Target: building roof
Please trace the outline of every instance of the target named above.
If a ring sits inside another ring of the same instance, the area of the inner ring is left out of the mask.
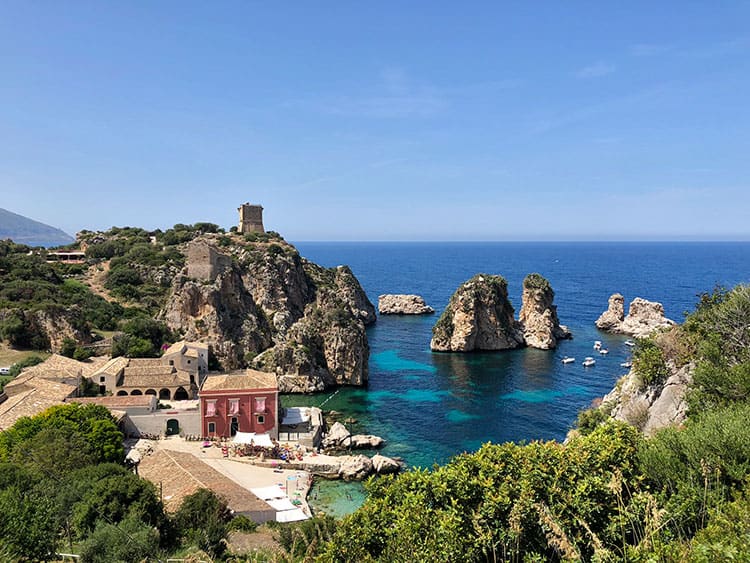
[[[73,397],[66,400],[66,402],[72,402],[86,404],[90,403],[97,404],[110,408],[123,407],[121,408],[136,407],[151,407],[152,402],[156,401],[156,396],[152,395],[141,395],[129,396],[113,396],[91,397]]]
[[[197,358],[197,349],[207,350],[208,344],[204,343],[187,341],[181,340],[170,345],[169,348],[164,351],[163,356],[183,353],[186,355],[191,355]]]
[[[272,509],[254,494],[220,473],[190,453],[161,449],[150,455],[143,457],[138,468],[139,475],[161,487],[165,508],[173,512],[177,510],[185,497],[193,493],[200,488],[207,488],[224,497],[231,509],[238,513],[266,512]]]
[[[249,369],[244,372],[219,375],[214,375],[207,377],[203,384],[202,391],[236,390],[248,390],[264,388],[269,388],[278,389],[276,374]]]
[[[24,369],[23,373],[45,378],[46,379],[75,379],[80,376],[87,377],[99,368],[101,360],[97,361],[81,362],[58,354],[54,354],[41,363]]]
[[[8,399],[0,404],[0,430],[6,429],[13,425],[19,418],[26,416],[34,416],[52,406],[59,404],[78,390],[76,386],[39,377],[27,376],[20,382],[5,389]]]
[[[172,366],[162,365],[161,366],[132,368],[130,367],[125,368],[123,380],[118,387],[134,387],[143,388],[166,387],[191,386],[190,373],[186,371],[177,369]]]
[[[129,364],[129,359],[124,357],[119,356],[111,359],[94,371],[90,376],[93,377],[103,374],[116,375]]]

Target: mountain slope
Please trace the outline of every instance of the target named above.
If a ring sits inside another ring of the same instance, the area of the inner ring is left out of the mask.
[[[44,246],[48,247],[68,244],[74,241],[73,237],[59,229],[31,219],[4,209],[0,208],[0,240],[10,239],[19,244],[25,244],[31,246]]]

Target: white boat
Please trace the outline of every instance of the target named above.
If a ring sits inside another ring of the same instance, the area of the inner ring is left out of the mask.
[[[620,364],[621,367],[630,368],[632,367],[632,362],[628,361]]]
[[[631,340],[626,340],[624,343],[626,346],[633,347],[635,346],[635,342],[634,342]]]
[[[582,364],[585,367],[590,367],[595,365],[596,361],[591,357],[586,357]]]
[[[571,363],[575,362],[575,358],[574,358],[566,356],[562,359],[562,363],[565,364]]]
[[[608,350],[603,348],[599,350],[600,355],[601,354],[604,355],[608,354]]]
[[[602,342],[600,341],[595,341],[593,347],[594,350],[598,350],[601,348],[602,344]]]

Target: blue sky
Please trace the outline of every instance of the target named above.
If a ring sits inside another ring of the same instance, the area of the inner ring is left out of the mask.
[[[236,220],[236,206],[246,201],[264,204],[266,226],[293,240],[577,240],[750,239],[750,2],[349,2],[345,3],[203,2],[39,2],[7,0],[0,7],[0,206],[71,231],[129,225],[158,228],[204,220],[230,227]]]

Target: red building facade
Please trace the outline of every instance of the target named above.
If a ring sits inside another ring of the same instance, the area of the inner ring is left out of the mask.
[[[260,434],[268,434],[275,440],[278,436],[278,387],[275,375],[249,369],[244,373],[212,376],[206,378],[199,393],[203,436],[232,438],[237,432],[252,432]]]

